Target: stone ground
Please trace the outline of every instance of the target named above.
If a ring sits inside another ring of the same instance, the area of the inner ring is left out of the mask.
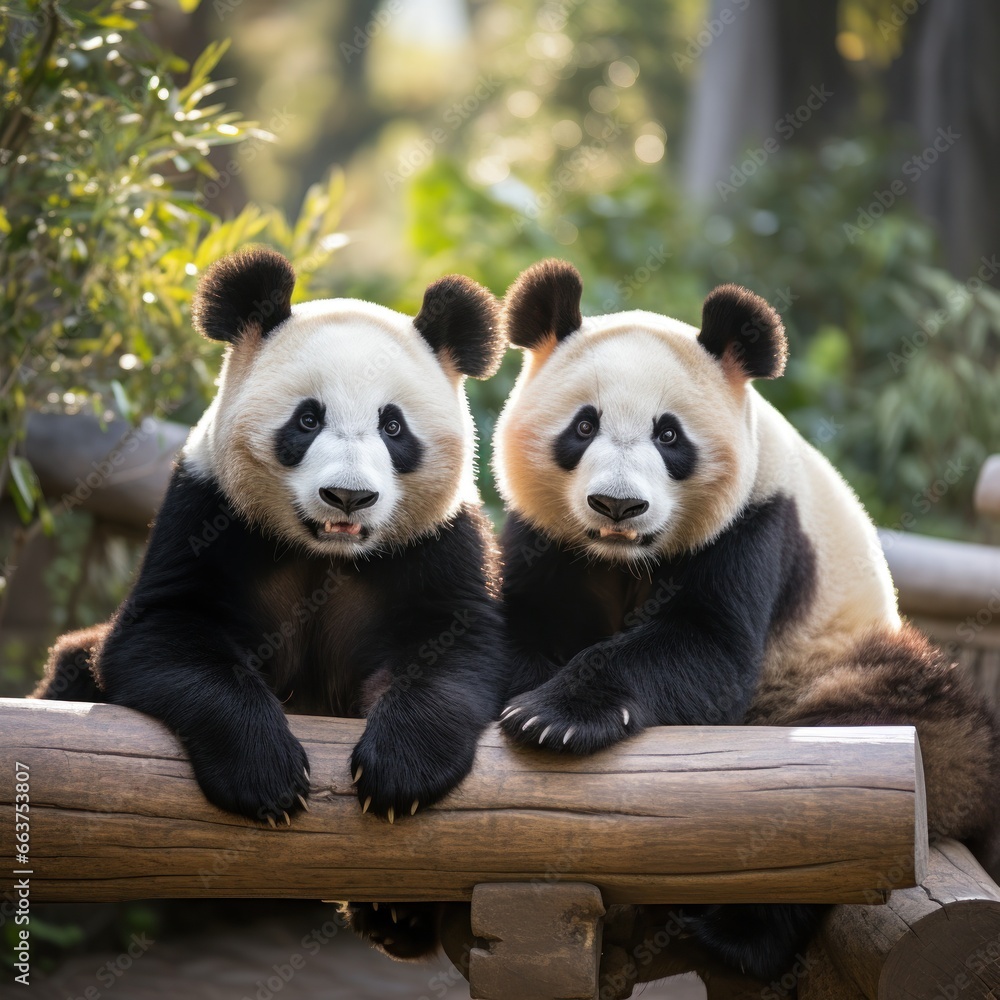
[[[1,967],[0,997],[22,997],[34,1000],[398,1000],[469,1000],[468,983],[443,955],[427,963],[395,963],[374,951],[348,931],[336,931],[314,911],[273,919],[256,919],[239,928],[213,927],[188,935],[172,936],[150,943],[145,950],[134,946],[137,957],[111,950],[72,956],[47,975],[33,973],[29,988],[11,983],[9,968]],[[643,1000],[700,1000],[706,996],[699,980],[683,978],[637,987],[634,996]]]

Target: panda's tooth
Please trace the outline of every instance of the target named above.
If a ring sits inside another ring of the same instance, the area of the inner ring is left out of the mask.
[[[530,718],[526,721],[522,727],[522,731],[526,730],[539,719],[538,715]]]
[[[541,734],[539,738],[539,744],[542,744],[552,727],[551,725],[545,727]]]
[[[624,725],[627,726],[629,725],[630,715],[627,709],[623,709],[622,712]]]
[[[570,727],[566,732],[563,739],[563,743],[564,745],[568,742],[575,730],[575,727]]]

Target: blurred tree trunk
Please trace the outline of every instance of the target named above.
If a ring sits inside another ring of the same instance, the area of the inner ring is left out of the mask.
[[[959,277],[975,273],[980,257],[1000,252],[1000,190],[995,182],[996,165],[1000,162],[1000,117],[995,108],[1000,85],[1000,4],[995,0],[952,0],[922,5],[897,28],[903,33],[903,53],[878,82],[885,88],[887,122],[911,126],[916,136],[912,156],[931,146],[943,128],[961,137],[924,172],[913,186],[913,200],[939,231],[949,268]],[[859,90],[850,69],[836,49],[839,0],[817,0],[806,5],[795,0],[757,0],[743,8],[744,0],[712,0],[709,21],[721,23],[724,10],[733,11],[732,20],[700,53],[684,159],[685,190],[703,200],[714,197],[716,181],[725,180],[748,148],[776,136],[775,121],[801,104],[813,86],[823,86],[834,94],[806,128],[787,141],[814,144],[825,136],[860,127]]]
[[[997,185],[997,167],[1000,162],[1000,114],[997,110],[997,97],[1000,92],[1000,4],[995,0],[951,0],[946,4],[929,4],[915,36],[906,41],[917,50],[910,116],[922,143],[930,146],[943,128],[961,136],[940,160],[940,167],[928,169],[915,189],[917,204],[938,226],[949,267],[959,278],[976,272],[979,258],[1000,252],[1000,192]]]
[[[714,196],[716,181],[725,180],[748,146],[758,146],[769,137],[779,144],[800,141],[800,133],[787,140],[776,130],[777,121],[803,104],[814,87],[833,93],[809,125],[805,141],[813,143],[841,125],[843,112],[854,107],[856,88],[835,46],[838,0],[816,0],[808,4],[789,0],[712,0],[709,23],[722,24],[728,10],[732,19],[701,52],[698,78],[694,89],[684,162],[685,188],[698,198]]]

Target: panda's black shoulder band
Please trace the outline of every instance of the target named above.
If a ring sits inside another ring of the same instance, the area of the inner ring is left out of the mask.
[[[560,340],[580,328],[582,321],[580,306],[583,285],[580,274],[572,264],[558,259],[547,259],[533,265],[523,272],[508,289],[504,302],[503,326],[506,336],[513,345],[529,349],[537,349],[550,337]]]
[[[192,320],[197,330],[210,339],[232,342],[248,333],[265,336],[291,316],[291,299],[295,281],[294,271],[289,261],[278,252],[262,246],[254,246],[239,251],[222,258],[209,267],[202,278],[192,304]]]
[[[776,378],[783,373],[787,356],[787,343],[783,325],[778,312],[761,297],[745,288],[734,284],[726,284],[715,288],[704,301],[702,316],[702,328],[697,340],[716,358],[738,367],[746,378]]]
[[[488,378],[498,369],[506,346],[500,331],[498,302],[492,293],[471,279],[461,275],[450,275],[437,280],[426,289],[420,311],[414,320],[415,327],[438,355],[445,354],[462,374],[478,378]]]

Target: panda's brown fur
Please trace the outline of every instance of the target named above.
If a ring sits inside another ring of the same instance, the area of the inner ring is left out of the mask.
[[[522,274],[506,295],[503,320],[510,343],[526,348],[523,370],[496,426],[494,450],[497,481],[510,513],[502,542],[505,605],[515,650],[517,681],[501,723],[519,742],[589,753],[647,725],[707,722],[795,725],[914,724],[923,752],[931,837],[962,838],[994,869],[1000,756],[998,721],[965,675],[899,616],[893,584],[872,522],[842,476],[753,388],[752,379],[780,376],[788,348],[779,316],[767,303],[746,289],[725,285],[706,298],[701,330],[657,314],[636,311],[579,319],[580,276],[570,264],[550,260]],[[643,600],[665,579],[684,580],[687,591],[664,603],[654,623],[642,618]],[[699,657],[716,665],[701,674],[706,691],[718,684],[726,709],[704,718],[706,702],[688,675],[697,671]],[[663,421],[680,433],[689,458],[671,467],[671,443],[649,437]],[[709,632],[688,625],[702,616],[732,638],[722,655]],[[638,515],[611,521],[602,511],[610,498],[639,511]],[[737,593],[765,582],[771,589],[764,595]],[[654,462],[654,446],[664,458],[666,473]]]

